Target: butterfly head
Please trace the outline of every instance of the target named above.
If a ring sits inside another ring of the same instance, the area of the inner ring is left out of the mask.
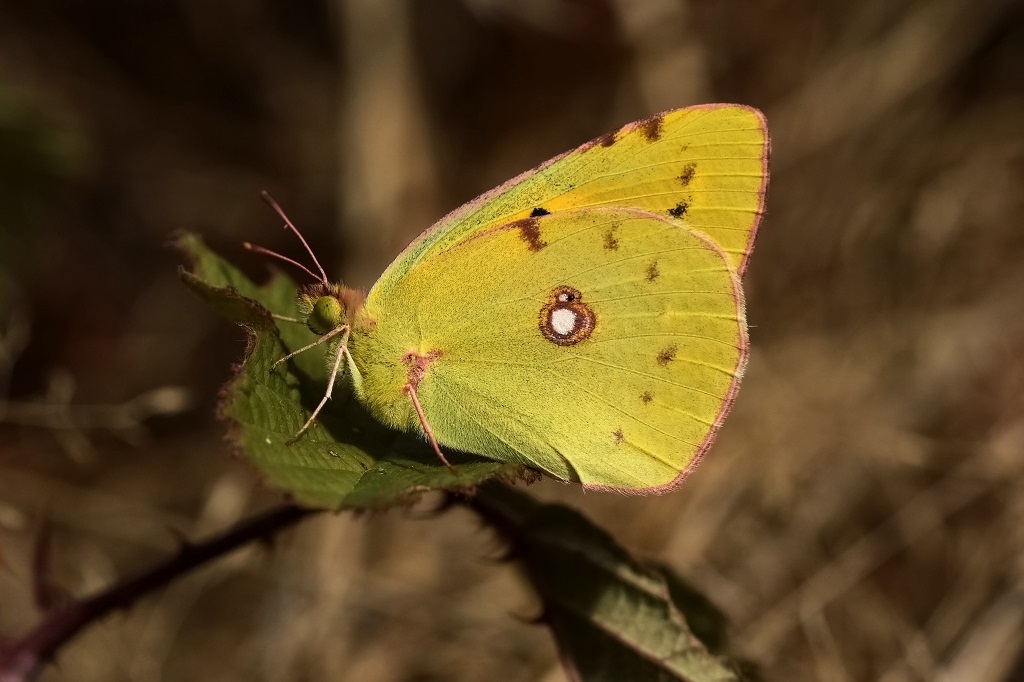
[[[298,308],[309,329],[314,333],[321,336],[350,322],[365,296],[362,292],[336,284],[318,283],[301,287],[298,296]]]
[[[267,255],[297,267],[316,280],[315,284],[303,286],[298,292],[298,309],[308,328],[317,335],[323,336],[349,324],[365,299],[365,293],[330,282],[324,269],[302,234],[287,216],[277,202],[266,192],[261,192],[261,196],[282,219],[286,229],[292,231],[305,248],[317,270],[315,272],[296,260],[262,247],[246,243],[244,248]]]

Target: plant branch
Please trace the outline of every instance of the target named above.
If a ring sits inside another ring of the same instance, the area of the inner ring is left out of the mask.
[[[51,659],[64,644],[81,630],[117,610],[128,607],[142,597],[212,559],[218,558],[251,541],[267,538],[317,511],[293,505],[283,505],[243,521],[221,534],[199,543],[183,545],[177,554],[138,576],[115,584],[94,596],[65,603],[48,613],[34,629],[23,637],[9,642],[0,641],[0,682],[29,682],[37,677],[43,665]]]

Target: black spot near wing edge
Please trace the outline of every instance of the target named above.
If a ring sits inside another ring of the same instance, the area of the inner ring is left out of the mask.
[[[654,142],[661,138],[663,127],[664,120],[662,115],[654,115],[642,120],[636,124],[645,139],[649,142]]]
[[[672,218],[680,219],[684,217],[689,207],[688,201],[682,200],[676,204],[673,208],[668,209],[668,213]]]

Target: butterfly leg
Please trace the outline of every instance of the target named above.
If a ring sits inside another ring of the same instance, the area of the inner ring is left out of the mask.
[[[405,385],[404,390],[410,397],[425,433],[435,453],[439,459],[453,474],[457,474],[456,470],[448,461],[441,450],[438,443],[428,422],[420,404],[413,385],[410,383]]]
[[[280,315],[275,313],[271,313],[272,318],[278,320],[287,322],[298,323],[304,323],[304,320],[296,317],[290,316]]]
[[[339,347],[331,370],[329,379],[325,394],[304,425],[285,444],[290,444],[296,441],[312,424],[327,402],[331,397],[342,359],[348,353],[346,344],[343,342]],[[347,335],[345,340],[347,343]]]
[[[328,332],[312,343],[294,351],[276,361],[271,367],[271,371],[279,365],[296,356],[327,341],[341,333],[347,333],[349,328],[348,325],[342,325]]]

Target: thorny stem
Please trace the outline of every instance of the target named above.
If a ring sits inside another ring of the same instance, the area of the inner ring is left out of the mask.
[[[64,645],[82,630],[117,610],[127,608],[143,597],[207,562],[220,557],[253,540],[268,540],[278,532],[319,511],[289,504],[276,507],[241,522],[221,534],[195,544],[184,544],[176,554],[143,573],[113,585],[92,597],[64,602],[49,612],[35,628],[21,638],[10,640],[0,639],[0,682],[32,682]],[[465,504],[502,532],[514,545],[524,519],[522,505],[530,503],[531,498],[498,483],[483,485],[474,495],[450,494],[448,504]]]
[[[0,641],[0,682],[29,682],[37,677],[43,666],[56,654],[60,647],[85,627],[119,609],[126,608],[145,595],[210,560],[221,556],[251,541],[268,538],[278,531],[297,522],[316,511],[293,505],[283,505],[246,520],[221,534],[199,543],[183,545],[177,554],[138,576],[118,583],[91,597],[68,602],[50,612],[35,628],[23,637],[10,642]]]

